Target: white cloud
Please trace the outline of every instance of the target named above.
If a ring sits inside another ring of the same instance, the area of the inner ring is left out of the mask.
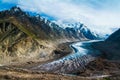
[[[18,0],[18,6],[19,6],[23,9],[29,11],[37,12],[40,13],[44,13],[48,15],[56,18],[62,20],[72,20],[79,21],[85,24],[90,28],[98,32],[106,33],[110,33],[111,31],[110,29],[114,27],[118,27],[119,29],[120,24],[119,20],[120,14],[120,1],[118,0],[87,0],[33,0]],[[3,0],[6,1],[12,1],[10,0]]]

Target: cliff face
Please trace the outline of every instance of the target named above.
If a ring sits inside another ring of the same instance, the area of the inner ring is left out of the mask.
[[[73,28],[68,28],[64,29],[60,27],[56,24],[44,19],[39,16],[31,16],[28,14],[24,12],[19,8],[18,7],[14,7],[9,10],[3,11],[0,12],[0,63],[4,63],[18,61],[23,61],[36,59],[39,60],[44,61],[52,58],[52,51],[56,49],[56,45],[63,42],[72,41],[89,39],[90,38],[86,37],[83,31],[80,31]],[[92,33],[90,35],[95,37]]]
[[[94,43],[94,47],[98,49],[103,52],[105,57],[112,60],[120,60],[120,29],[118,30],[110,36],[104,41],[102,42]]]

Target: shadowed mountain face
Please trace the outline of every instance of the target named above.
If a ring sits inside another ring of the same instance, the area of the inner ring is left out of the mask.
[[[114,33],[108,38],[107,37],[106,41],[111,42],[115,42],[119,44],[120,44],[120,29],[118,30]]]
[[[89,30],[86,31],[82,25],[78,28],[76,29],[72,28],[68,28],[64,29],[60,27],[60,26],[41,17],[39,15],[35,16],[31,16],[28,14],[24,12],[19,8],[18,7],[14,7],[9,10],[3,11],[0,12],[0,50],[1,48],[0,55],[0,62],[6,63],[6,61],[10,62],[8,61],[12,60],[13,61],[19,60],[21,61],[21,60],[25,61],[24,59],[28,60],[29,59],[35,58],[36,59],[42,58],[42,60],[49,59],[51,56],[52,51],[56,48],[55,46],[60,43],[62,42],[71,41],[81,40],[92,39],[96,39],[97,37]],[[7,58],[9,60],[3,61]],[[16,58],[13,58],[14,57]]]
[[[118,30],[109,37],[103,42],[94,43],[94,47],[100,50],[104,53],[105,57],[107,57],[109,59],[116,60],[120,60],[120,29]]]

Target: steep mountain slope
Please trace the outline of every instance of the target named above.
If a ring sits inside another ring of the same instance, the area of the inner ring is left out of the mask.
[[[119,44],[120,44],[120,29],[119,29],[109,37],[106,39],[106,42],[115,42]]]
[[[120,60],[120,29],[118,30],[106,39],[105,41],[97,43],[94,43],[94,47],[98,49],[104,53],[104,56],[108,58],[108,59],[115,60]]]
[[[34,19],[34,17],[30,17],[19,8],[15,7],[11,9],[6,11],[0,12],[0,50],[0,61],[1,63],[5,63],[13,61],[23,61],[32,59],[36,58],[37,59],[48,59],[50,55],[49,54],[53,52],[51,51],[55,49],[52,43],[47,41],[43,41],[43,40],[51,38],[47,36],[50,34],[46,35],[44,31],[45,29],[40,29],[42,28],[34,24],[36,23],[33,23]],[[44,25],[44,24],[45,23],[41,24],[42,22],[39,24]],[[46,27],[44,28],[49,28],[50,27]],[[47,32],[49,31],[45,31]],[[46,29],[47,30],[49,29]]]
[[[64,29],[60,27],[56,24],[45,19],[40,17],[39,15],[35,16],[31,16],[28,14],[24,12],[19,8],[18,7],[14,7],[9,10],[4,11],[0,12],[0,62],[4,63],[14,61],[12,62],[19,60],[17,61],[22,61],[34,59],[46,60],[52,58],[52,51],[56,49],[56,45],[62,42],[72,41],[90,39],[96,39],[94,38],[90,38],[93,36],[91,32],[90,31],[87,33],[81,33],[85,31],[83,28],[80,32],[79,29],[69,28]],[[89,33],[90,37],[86,37]]]

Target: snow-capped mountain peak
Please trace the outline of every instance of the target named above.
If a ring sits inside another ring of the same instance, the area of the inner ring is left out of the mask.
[[[80,22],[75,22],[71,21],[74,23],[68,22],[67,22],[59,20],[60,21],[54,21],[55,23],[64,29],[68,28],[67,29],[67,30],[70,29],[71,29],[78,33],[82,33],[83,35],[89,39],[98,39],[99,36],[95,33],[93,32],[86,26],[82,23]]]

